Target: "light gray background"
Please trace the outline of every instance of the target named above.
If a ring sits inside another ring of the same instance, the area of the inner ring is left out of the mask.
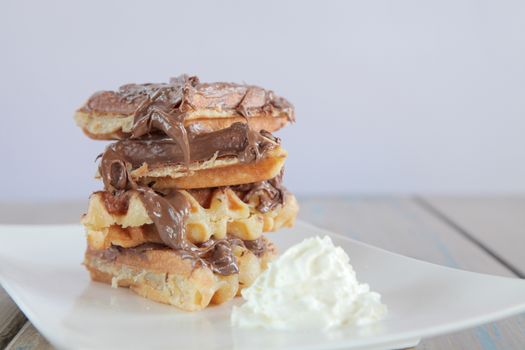
[[[105,144],[85,138],[72,121],[73,111],[95,90],[115,88],[126,82],[162,81],[184,72],[198,74],[202,80],[243,81],[268,87],[290,99],[296,106],[297,122],[279,133],[289,153],[286,181],[288,187],[300,194],[321,193],[525,193],[525,1],[377,1],[343,2],[265,1],[147,2],[148,6],[130,1],[92,1],[77,2],[65,1],[2,1],[0,7],[1,72],[0,179],[0,199],[58,200],[64,198],[84,198],[101,185],[92,179],[95,169],[94,160]]]

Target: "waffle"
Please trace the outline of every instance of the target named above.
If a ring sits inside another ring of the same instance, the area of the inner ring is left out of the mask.
[[[134,123],[134,117],[131,115],[111,115],[79,110],[74,115],[76,123],[89,138],[99,140],[105,140],[124,139],[129,137]],[[226,128],[237,122],[246,122],[244,117],[227,113],[217,113],[200,111],[189,113],[184,123],[185,127],[193,127],[202,132],[210,132]],[[258,116],[249,118],[250,127],[255,131],[265,130],[272,132],[277,131],[288,123],[288,118],[282,114],[275,116]]]
[[[259,238],[263,232],[275,231],[283,227],[290,227],[294,224],[298,209],[297,201],[292,194],[286,192],[284,204],[264,213],[257,210],[258,199],[255,197],[248,203],[243,202],[235,192],[229,188],[214,190],[208,207],[204,207],[188,191],[181,191],[187,198],[191,207],[189,216],[186,222],[186,238],[193,243],[200,243],[205,242],[212,238],[219,239],[225,238],[227,233],[244,240],[253,240]],[[107,208],[103,192],[95,192],[90,198],[88,209],[81,222],[86,227],[91,244],[98,249],[108,248],[111,244],[126,247],[132,247],[147,242],[161,242],[158,234],[152,226],[153,222],[149,216],[137,192],[129,191],[127,206],[127,211],[123,213],[111,213]]]
[[[224,128],[236,122],[248,120],[253,130],[259,130],[276,131],[294,119],[294,113],[293,106],[285,99],[275,95],[272,91],[253,86],[230,83],[200,83],[197,77],[182,76],[172,79],[169,83],[153,84],[130,84],[123,86],[116,91],[105,91],[96,93],[76,112],[75,117],[76,122],[89,137],[96,139],[121,139],[129,137],[133,128],[135,112],[146,98],[153,95],[158,89],[167,89],[169,96],[169,101],[185,114],[185,125],[199,131],[208,132]]]
[[[273,178],[279,174],[285,162],[287,156],[287,152],[279,146],[275,146],[274,148],[266,152],[262,158],[255,162],[241,163],[237,157],[230,157],[218,159],[213,159],[203,162],[192,162],[187,170],[184,165],[168,165],[152,168],[145,164],[129,173],[136,183],[144,185],[150,185],[156,189],[176,188],[185,189],[204,188],[226,186],[231,186],[241,184],[258,182]],[[101,176],[97,173],[97,177]]]
[[[118,140],[109,144],[101,155],[96,177],[102,180],[105,190],[91,194],[87,212],[80,221],[86,228],[87,244],[84,263],[93,280],[110,284],[114,287],[127,287],[145,298],[176,306],[186,311],[200,310],[211,304],[220,304],[240,294],[242,288],[250,286],[276,253],[273,245],[261,233],[293,226],[298,210],[297,200],[282,186],[283,166],[288,154],[280,145],[280,140],[270,134],[295,120],[293,106],[285,99],[257,86],[231,83],[201,83],[198,78],[182,75],[165,83],[124,85],[115,91],[102,91],[94,94],[75,113],[75,121],[88,137],[103,140]]]
[[[244,288],[250,286],[259,274],[267,267],[268,263],[276,254],[275,247],[266,239],[266,251],[259,257],[244,247],[236,246],[233,250],[239,269],[239,273],[227,276],[215,274],[208,268],[204,266],[195,267],[190,260],[181,258],[181,256],[169,249],[153,249],[136,254],[120,253],[109,259],[104,257],[104,251],[96,250],[89,246],[85,255],[84,264],[90,273],[92,280],[110,284],[114,287],[126,287],[146,298],[159,302],[173,305],[183,310],[190,311],[200,310],[211,304],[220,304],[232,299]]]

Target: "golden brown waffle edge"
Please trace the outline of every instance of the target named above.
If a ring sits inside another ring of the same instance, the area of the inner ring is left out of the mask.
[[[129,137],[133,128],[134,118],[132,115],[113,114],[108,114],[78,110],[74,116],[76,123],[89,138],[100,140],[112,140],[125,139]],[[201,132],[211,132],[226,128],[237,122],[246,122],[245,118],[237,114],[226,112],[221,113],[210,110],[211,111],[201,111],[189,113],[186,118],[184,124],[187,127],[191,127],[195,128]],[[277,131],[283,127],[288,123],[288,117],[286,113],[277,113],[272,115],[261,114],[249,117],[249,123],[251,128],[256,131],[265,130],[271,132]]]
[[[244,288],[249,287],[261,272],[267,268],[268,263],[277,253],[272,243],[266,240],[267,249],[261,256],[257,256],[247,249],[239,246],[234,247],[233,251],[239,267],[239,273],[227,276],[216,275],[208,268],[203,266],[193,267],[191,261],[182,259],[180,255],[176,254],[169,250],[152,250],[144,252],[139,255],[120,255],[112,260],[100,258],[96,251],[88,248],[85,255],[84,264],[90,273],[92,280],[110,284],[114,287],[126,287],[146,298],[159,302],[173,305],[183,310],[190,311],[200,310],[211,304],[221,304],[234,298]]]
[[[285,194],[284,205],[280,205],[265,213],[258,212],[256,199],[249,203],[243,202],[236,193],[228,188],[217,190],[213,193],[209,208],[204,208],[188,191],[181,191],[188,200],[191,207],[186,224],[187,239],[193,243],[201,243],[207,241],[211,238],[221,239],[230,234],[244,240],[253,240],[259,238],[263,232],[275,231],[281,228],[293,226],[299,208],[295,197],[290,193]],[[99,248],[108,247],[112,244],[127,247],[135,246],[147,242],[158,242],[158,236],[148,231],[147,227],[153,223],[146,210],[137,192],[130,191],[127,213],[115,214],[109,212],[106,206],[103,192],[97,192],[91,195],[87,212],[80,222],[86,227],[89,239],[96,243]]]
[[[254,162],[242,163],[236,158],[230,158],[210,160],[196,164],[190,164],[189,171],[182,165],[159,167],[161,168],[149,169],[146,165],[131,172],[131,175],[137,183],[144,184],[148,184],[153,183],[152,187],[156,189],[166,189],[170,188],[187,189],[203,188],[227,186],[231,186],[262,181],[274,178],[280,173],[283,167],[288,153],[281,146],[277,146],[270,150],[260,159]]]

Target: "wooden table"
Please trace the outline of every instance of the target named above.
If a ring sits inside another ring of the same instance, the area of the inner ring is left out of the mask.
[[[498,275],[525,278],[525,196],[518,197],[480,197],[476,198],[454,197],[422,197],[402,198],[380,197],[300,197],[302,219],[362,241],[415,258],[456,268]],[[460,332],[422,340],[417,349],[525,349],[525,314]],[[0,287],[0,348],[15,349],[51,349],[50,345],[26,319]],[[0,204],[0,223],[68,223],[78,221],[79,213],[84,210],[85,203],[72,202],[52,204]]]

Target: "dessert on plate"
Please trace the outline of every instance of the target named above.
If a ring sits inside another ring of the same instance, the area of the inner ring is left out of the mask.
[[[297,199],[282,185],[286,152],[273,132],[294,121],[294,108],[287,100],[259,87],[230,83],[201,83],[198,78],[184,75],[159,84],[127,84],[117,90],[94,93],[75,114],[75,120],[87,136],[94,139],[112,141],[100,156],[96,176],[102,181],[104,188],[91,194],[87,211],[80,220],[86,229],[87,245],[84,262],[93,280],[107,283],[115,287],[127,287],[144,297],[176,306],[184,310],[200,310],[212,303],[218,304],[230,300],[251,284],[276,254],[276,249],[264,233],[293,225],[298,211]]]

